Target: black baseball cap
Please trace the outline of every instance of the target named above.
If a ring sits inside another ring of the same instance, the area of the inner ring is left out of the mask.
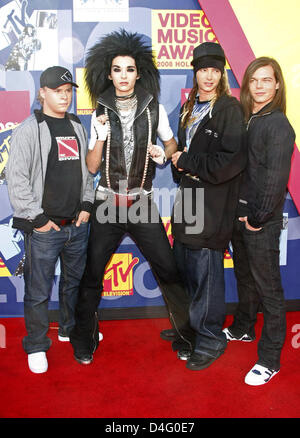
[[[65,84],[69,83],[73,85],[74,87],[78,87],[78,86],[74,81],[73,83],[73,78],[71,72],[67,69],[63,67],[59,66],[48,67],[41,75],[40,78],[40,87],[42,88],[46,86],[47,87],[53,89],[57,88],[62,85]]]

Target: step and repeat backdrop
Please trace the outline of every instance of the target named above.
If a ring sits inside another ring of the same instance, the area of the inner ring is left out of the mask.
[[[86,51],[96,43],[102,35],[121,28],[142,34],[155,52],[161,75],[161,102],[166,108],[175,137],[180,106],[184,102],[191,86],[193,75],[190,64],[194,47],[205,41],[219,41],[228,53],[227,69],[233,95],[238,97],[241,72],[235,61],[244,53],[243,44],[248,44],[242,9],[233,1],[157,0],[45,0],[2,0],[0,4],[0,317],[23,316],[24,283],[23,278],[24,252],[24,238],[21,232],[12,228],[12,210],[8,196],[5,175],[5,169],[10,147],[9,142],[13,129],[35,109],[40,107],[36,99],[39,87],[39,78],[42,71],[51,65],[62,65],[71,70],[79,86],[69,111],[78,115],[89,132],[90,119],[93,109],[84,88],[84,68]],[[129,235],[125,237],[106,268],[103,296],[100,308],[116,310],[161,308],[165,304],[149,265]],[[293,193],[288,192],[285,204],[286,228],[282,231],[280,258],[283,284],[287,301],[295,303],[300,299],[300,278],[298,274],[300,254],[300,220]],[[224,254],[227,303],[235,303],[237,299],[231,249]],[[158,167],[154,181],[154,187],[176,190],[169,164],[163,167]],[[49,307],[50,311],[58,309],[58,286],[61,266],[58,260]],[[170,216],[172,205],[167,205],[156,199],[171,244]],[[233,31],[233,27],[227,27],[231,19],[242,28],[241,39],[237,36],[231,49],[228,39],[223,43],[223,34]],[[264,53],[275,57],[274,38],[270,42],[272,53]],[[246,10],[251,1],[241,2]],[[213,11],[207,4],[216,5]],[[299,88],[299,78],[294,85]],[[299,68],[295,73],[300,79]],[[220,21],[223,6],[225,11]]]

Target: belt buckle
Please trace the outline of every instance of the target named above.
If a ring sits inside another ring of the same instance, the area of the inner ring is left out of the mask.
[[[131,197],[128,195],[124,195],[114,194],[114,205],[120,207],[130,207],[133,203],[133,197]]]
[[[64,226],[72,224],[74,221],[74,219],[62,219],[60,222],[59,226],[65,227]]]

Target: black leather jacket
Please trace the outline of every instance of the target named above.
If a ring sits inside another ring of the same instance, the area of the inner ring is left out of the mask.
[[[156,144],[159,110],[158,102],[145,90],[136,83],[135,91],[137,98],[137,108],[133,126],[134,138],[134,151],[130,170],[128,177],[127,175],[124,154],[122,125],[115,104],[115,92],[113,86],[109,87],[98,99],[97,116],[104,113],[105,108],[107,108],[111,129],[111,138],[109,164],[109,176],[111,187],[115,192],[119,192],[119,185],[120,181],[128,180],[128,190],[132,190],[140,187],[142,180],[144,171],[148,138],[149,134],[149,122],[147,112],[148,107],[151,120],[151,140],[153,144]],[[152,180],[155,174],[155,162],[149,158],[147,174],[143,188],[148,191],[152,189]],[[107,187],[106,173],[107,145],[107,140],[104,145],[103,158],[100,168],[101,177],[99,183],[102,187]]]

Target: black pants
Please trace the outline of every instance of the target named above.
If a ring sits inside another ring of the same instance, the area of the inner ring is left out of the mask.
[[[120,223],[118,211],[116,221],[101,223],[97,220],[97,209],[103,202],[97,202],[94,207],[91,217],[91,226],[87,254],[87,262],[84,274],[81,281],[75,315],[75,327],[71,333],[70,337],[73,348],[91,352],[93,348],[92,336],[95,325],[95,313],[100,303],[103,286],[103,278],[107,264],[126,233],[130,234],[149,263],[160,287],[169,313],[171,324],[177,331],[180,338],[192,343],[193,332],[189,325],[189,299],[178,272],[173,252],[160,217],[157,213],[158,222],[134,223],[128,219],[125,223]],[[157,208],[149,197],[149,209]]]
[[[286,319],[284,294],[281,282],[279,258],[279,241],[282,225],[282,221],[275,222],[266,224],[260,231],[250,231],[245,228],[245,224],[236,219],[232,239],[234,267],[237,283],[239,302],[230,331],[237,336],[247,333],[250,337],[255,337],[254,327],[256,322],[257,314],[260,304],[262,308],[264,321],[261,337],[258,344],[258,364],[277,370],[280,366],[280,357],[286,334]]]

